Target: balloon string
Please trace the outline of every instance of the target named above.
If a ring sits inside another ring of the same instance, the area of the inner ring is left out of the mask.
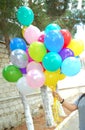
[[[60,105],[58,99],[54,97],[54,100],[52,108],[53,115],[55,123],[58,125],[61,123],[62,119],[59,114],[60,113],[61,113]]]

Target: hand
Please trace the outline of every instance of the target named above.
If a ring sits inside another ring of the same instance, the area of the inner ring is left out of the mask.
[[[59,95],[60,94],[55,91],[52,92],[53,97],[56,97],[61,103],[63,99],[61,99],[63,98]]]
[[[52,93],[53,97],[56,97],[57,95],[57,94],[54,90]]]

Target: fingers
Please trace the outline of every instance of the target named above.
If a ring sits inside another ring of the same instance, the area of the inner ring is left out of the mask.
[[[54,90],[52,93],[55,98],[56,96],[56,92]]]

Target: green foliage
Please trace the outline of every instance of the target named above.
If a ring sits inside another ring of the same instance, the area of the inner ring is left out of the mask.
[[[44,29],[46,25],[50,22],[50,18],[47,15],[45,11],[45,3],[44,5],[43,0],[34,0],[32,3],[32,0],[28,1],[30,2],[28,3],[25,2],[29,0],[1,0],[0,3],[0,34],[2,34],[5,38],[5,35],[7,35],[12,38],[13,37],[17,37],[15,36],[19,37],[19,36],[21,37],[22,36],[21,33],[21,26],[18,22],[16,16],[16,12],[19,7],[23,5],[28,5],[29,3],[29,7],[33,10],[34,14],[35,15],[33,24],[38,27],[42,30]],[[31,6],[30,4],[31,2]]]
[[[57,18],[59,19],[55,20],[55,24],[56,22],[58,24],[59,22],[59,24],[62,28],[66,28],[67,29],[71,32],[72,32],[73,36],[75,32],[76,31],[75,26],[76,25],[80,23],[81,23],[85,24],[85,9],[80,10],[75,8],[71,9],[73,10],[66,10],[65,14],[62,16]]]
[[[46,0],[47,8],[47,13],[52,17],[50,18],[54,19],[54,23],[56,23],[60,25],[62,29],[63,28],[67,29],[74,34],[75,32],[75,25],[80,23],[81,22],[85,24],[85,0],[83,1],[82,2],[82,8],[81,10],[77,9],[78,1],[76,0],[71,0],[73,1],[67,0],[62,0],[64,1],[60,0]],[[72,5],[72,9],[70,10],[69,11],[68,4],[71,3]]]
[[[34,1],[31,6],[31,7],[33,11],[35,16],[33,24],[39,28],[40,30],[44,30],[45,27],[51,22],[50,17],[46,14],[45,3],[42,2],[44,1],[38,0],[36,3],[36,0],[34,0]]]
[[[85,11],[84,7],[85,3],[84,1],[82,7],[82,10],[78,10],[76,9],[77,5],[77,0],[75,1],[70,1],[73,3],[72,8],[72,10],[68,10],[68,4],[69,0],[33,0],[35,1],[29,0],[29,2],[28,4],[27,2],[28,0],[0,0],[0,34],[1,34],[5,37],[7,35],[11,37],[22,36],[21,33],[21,26],[18,22],[16,16],[16,12],[19,7],[23,5],[29,5],[29,7],[33,10],[34,14],[34,18],[33,25],[37,26],[41,31],[45,29],[46,26],[50,23],[55,23],[59,24],[62,28],[65,28],[69,30],[70,31],[74,30],[74,25],[81,22],[84,23],[85,23]]]
[[[68,6],[68,4],[69,0],[46,0],[47,9],[47,13],[51,16],[58,16],[63,15]]]
[[[5,35],[14,36],[15,36],[16,33],[18,36],[21,36],[21,33],[20,35],[21,31],[20,32],[21,28],[17,21],[16,17],[16,13],[15,13],[18,7],[22,5],[24,5],[24,0],[1,0],[0,3],[0,33],[2,33],[4,37]]]

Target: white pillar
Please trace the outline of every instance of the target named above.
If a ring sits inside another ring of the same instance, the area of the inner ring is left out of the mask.
[[[34,127],[32,118],[29,106],[27,102],[26,96],[24,96],[24,95],[20,93],[22,101],[24,108],[25,116],[26,120],[27,130],[34,130]]]
[[[46,124],[46,125],[51,127],[55,125],[52,111],[51,106],[49,99],[47,88],[48,87],[44,86],[42,87],[41,88],[41,94],[43,103],[43,107],[45,112]]]

